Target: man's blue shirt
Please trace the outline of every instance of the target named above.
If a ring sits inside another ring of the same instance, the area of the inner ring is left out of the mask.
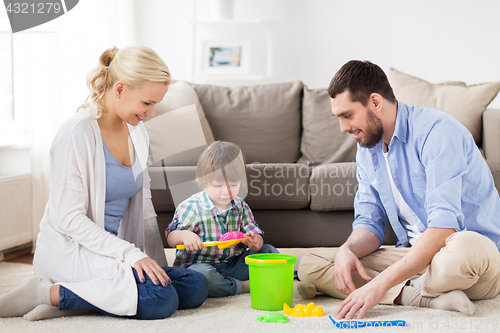
[[[458,231],[468,230],[477,232],[489,238],[500,248],[500,199],[490,171],[470,132],[454,118],[437,110],[410,106],[398,101],[398,108],[395,129],[389,145],[388,160],[393,180],[402,197],[418,218],[419,227],[422,231],[429,227],[444,228],[452,228]],[[383,242],[384,236],[384,227],[388,218],[398,239],[398,246],[409,246],[407,232],[399,220],[396,206],[383,153],[381,140],[374,148],[365,148],[358,145],[357,158],[357,177],[359,185],[354,204],[355,214],[353,229],[364,228],[374,232]]]

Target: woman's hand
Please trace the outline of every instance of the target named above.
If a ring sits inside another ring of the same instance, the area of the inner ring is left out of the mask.
[[[134,268],[137,272],[140,281],[143,283],[145,282],[144,273],[145,272],[153,282],[156,286],[160,284],[165,287],[172,282],[162,267],[157,264],[153,259],[147,257],[138,261],[134,264]]]

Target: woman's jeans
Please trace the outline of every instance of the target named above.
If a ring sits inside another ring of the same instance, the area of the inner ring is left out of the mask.
[[[274,246],[268,244],[264,244],[259,251],[252,251],[248,250],[237,256],[227,259],[229,260],[210,263],[200,263],[192,264],[188,269],[199,272],[207,278],[209,287],[208,297],[224,297],[242,293],[241,292],[242,286],[241,281],[245,281],[249,280],[249,273],[248,266],[245,262],[245,257],[252,254],[265,253],[280,253]]]
[[[163,319],[169,317],[178,309],[186,309],[200,306],[206,300],[208,293],[208,286],[206,278],[200,273],[188,269],[173,267],[162,267],[171,279],[171,283],[165,287],[153,283],[147,274],[144,274],[145,279],[145,283],[141,283],[135,268],[133,270],[137,285],[138,293],[138,302],[136,315],[132,316],[117,316],[106,312],[94,306],[81,298],[68,289],[60,286],[59,293],[59,310],[68,310],[89,309],[108,316],[136,319]]]

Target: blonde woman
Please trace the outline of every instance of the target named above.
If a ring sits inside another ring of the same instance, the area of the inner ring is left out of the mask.
[[[122,316],[137,319],[159,319],[168,317],[179,308],[191,308],[201,305],[207,297],[208,285],[204,276],[191,270],[168,267],[162,245],[151,200],[146,164],[148,149],[148,137],[141,119],[155,116],[155,105],[164,98],[170,83],[169,69],[153,50],[142,46],[131,46],[119,50],[115,47],[108,49],[101,55],[98,67],[89,73],[87,80],[90,90],[89,101],[78,109],[77,114],[64,123],[55,138],[51,150],[50,198],[41,222],[34,260],[35,277],[19,288],[0,298],[0,317],[25,316],[28,321],[94,311],[111,316]]]

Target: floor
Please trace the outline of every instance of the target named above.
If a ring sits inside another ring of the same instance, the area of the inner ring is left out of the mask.
[[[29,264],[33,264],[33,260],[32,247],[24,248],[24,249],[4,254],[4,261],[9,262],[13,262]],[[298,262],[303,254],[310,252],[318,248],[287,248],[285,249],[277,249],[282,253],[284,253],[296,255]],[[166,255],[169,265],[173,264],[175,257],[175,249],[166,249]],[[298,264],[297,262],[295,269],[296,271],[298,268]]]
[[[33,260],[32,247],[5,254],[4,255],[4,261],[9,262],[23,263],[28,264],[33,264]]]

